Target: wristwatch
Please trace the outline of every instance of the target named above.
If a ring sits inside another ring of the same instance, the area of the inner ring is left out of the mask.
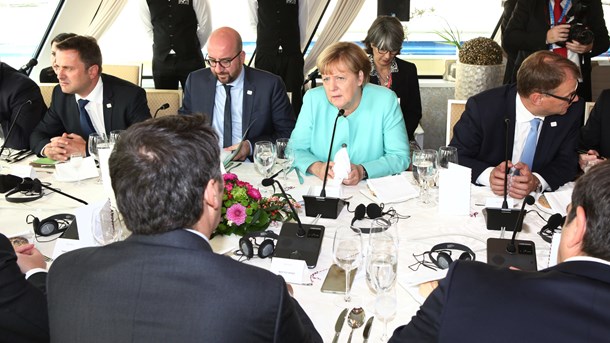
[[[364,180],[368,179],[368,173],[366,169],[365,170],[364,166],[361,165],[363,170],[363,176],[362,180]]]

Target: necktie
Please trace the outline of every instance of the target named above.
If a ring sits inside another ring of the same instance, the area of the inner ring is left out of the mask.
[[[80,117],[80,121],[81,127],[83,134],[83,139],[87,140],[87,138],[91,133],[95,132],[95,130],[92,123],[88,113],[85,108],[85,107],[89,102],[89,100],[83,99],[79,99],[78,102]]]
[[[561,0],[555,0],[554,3],[555,3],[553,11],[555,25],[557,25],[562,24],[559,22],[561,15],[562,11]],[[563,47],[561,47],[553,49],[554,52],[564,57],[567,57],[567,48]],[[564,23],[565,23],[565,16],[560,20]]]
[[[533,161],[536,149],[537,137],[538,133],[538,129],[541,119],[535,118],[530,121],[530,129],[527,136],[522,154],[521,155],[520,161],[528,166],[532,171],[533,167]]]
[[[232,126],[231,103],[231,95],[230,90],[232,86],[226,84],[222,86],[224,86],[226,94],[226,98],[224,112],[224,122],[223,143],[223,147],[228,147],[232,145]]]

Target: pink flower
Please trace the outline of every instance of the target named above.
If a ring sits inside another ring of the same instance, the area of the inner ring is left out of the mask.
[[[247,194],[252,198],[257,201],[261,199],[261,195],[258,189],[252,187],[247,190]]]
[[[233,188],[233,184],[231,183],[227,183],[225,184],[225,188],[229,193]]]
[[[232,180],[236,180],[238,179],[236,174],[231,173],[227,173],[223,175],[224,182]]]
[[[245,222],[247,214],[246,213],[246,208],[242,205],[238,203],[236,203],[231,206],[231,207],[227,209],[226,216],[227,214],[227,219],[232,222],[239,226],[240,225],[241,225]]]

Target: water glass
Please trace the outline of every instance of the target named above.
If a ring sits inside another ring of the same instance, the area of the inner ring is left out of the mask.
[[[359,267],[362,260],[362,236],[360,230],[356,228],[354,229],[347,226],[337,227],[334,237],[332,254],[335,265],[336,264],[345,271],[345,279],[346,285],[345,290],[345,295],[336,303],[341,307],[353,307],[354,302],[350,292],[351,291],[350,278],[351,271]]]
[[[120,240],[122,236],[122,224],[117,211],[113,209],[104,208],[100,211],[99,216],[92,227],[93,235],[96,242],[101,245],[106,245]]]
[[[107,139],[105,134],[92,133],[89,135],[88,142],[88,149],[89,155],[93,156],[96,161],[99,161],[98,154],[98,149],[99,145],[104,143]]]
[[[374,311],[377,319],[381,320],[384,325],[382,336],[380,342],[387,342],[388,340],[387,325],[389,321],[393,320],[396,314],[397,306],[397,299],[396,294],[394,289],[388,290],[390,291],[380,293],[376,296]]]
[[[120,138],[121,134],[125,131],[123,130],[114,130],[110,132],[109,140],[112,145],[116,144]]]
[[[428,149],[418,150],[413,152],[413,174],[417,173],[417,179],[419,180],[420,190],[420,199],[422,204],[427,205],[432,203],[429,193],[430,183],[433,182],[437,171],[437,154],[436,150]]]
[[[458,155],[456,147],[448,146],[441,146],[438,151],[438,168],[448,169],[450,163],[458,164]]]
[[[366,260],[366,279],[368,287],[376,294],[388,291],[394,287],[397,275],[398,249],[398,237],[389,229],[390,225],[388,220],[382,218],[378,218],[373,222],[369,236],[369,241]],[[383,229],[385,225],[387,229]]]
[[[254,150],[254,161],[257,168],[263,175],[266,178],[270,176],[275,162],[276,156],[275,146],[272,142],[268,141],[260,141],[255,143]]]
[[[277,156],[277,162],[282,168],[284,176],[284,180],[287,180],[287,174],[291,167],[294,162],[294,153],[293,149],[289,145],[289,138],[280,138],[276,140]]]

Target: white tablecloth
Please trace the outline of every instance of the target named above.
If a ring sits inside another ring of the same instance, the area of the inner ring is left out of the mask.
[[[398,309],[395,319],[388,324],[389,334],[398,326],[408,323],[419,307],[421,299],[413,289],[407,290],[406,281],[427,268],[422,268],[416,273],[407,267],[416,262],[412,254],[421,254],[436,244],[446,242],[464,243],[475,252],[477,261],[486,262],[486,240],[490,237],[499,237],[499,231],[487,231],[481,211],[486,198],[493,195],[488,188],[472,186],[470,216],[444,216],[439,214],[436,206],[424,207],[415,199],[391,205],[397,212],[411,217],[397,222],[400,250],[398,267],[399,281],[397,285]],[[329,267],[332,263],[332,239],[337,228],[350,225],[353,216],[345,207],[337,219],[320,219],[318,223],[325,226],[326,230],[317,267],[310,270],[312,285],[293,285],[295,297],[308,314],[325,341],[331,341],[337,316],[341,310],[333,302],[338,295],[322,293],[320,289]],[[82,204],[58,194],[45,191],[46,195],[41,199],[33,202],[21,204],[7,203],[4,197],[0,197],[0,230],[8,236],[26,234],[33,240],[33,227],[25,222],[26,215],[31,214],[41,219],[60,213],[71,213]],[[90,202],[102,200],[107,196],[102,185],[97,183],[95,179],[84,180],[80,184],[55,181],[50,170],[36,169],[38,178],[65,192]],[[544,242],[536,233],[546,222],[533,211],[526,216],[523,231],[516,237],[534,241],[536,245],[538,268],[543,270],[548,264],[550,243]],[[299,184],[296,173],[292,171],[285,182],[282,176],[277,177],[289,194],[304,194],[309,186],[320,186],[322,181],[313,176],[306,176],[304,185]],[[353,286],[353,293],[361,298],[368,317],[373,314],[372,304],[374,297],[367,287],[363,273],[359,272]],[[351,211],[360,203],[367,204],[372,201],[359,191],[366,188],[366,182],[361,182],[358,186],[344,187],[343,192],[349,199]],[[254,169],[252,164],[245,163],[231,171],[241,178],[257,186],[262,178]],[[37,247],[47,256],[53,256],[54,240],[47,243],[37,243]],[[246,263],[269,269],[271,264],[270,259],[254,258]],[[376,320],[373,325],[370,341],[376,341],[381,334],[382,323]],[[346,342],[349,328],[345,324],[339,342]],[[354,342],[362,342],[362,328],[354,334]],[[223,238],[237,248],[238,237]],[[314,218],[306,217],[302,211],[300,220],[309,224]],[[536,210],[546,219],[550,215],[541,211],[535,206],[525,208]],[[3,168],[0,173],[9,173],[10,166],[0,162]],[[269,227],[279,232],[281,222]],[[509,239],[511,232],[506,232]],[[454,258],[460,254],[453,253]]]

